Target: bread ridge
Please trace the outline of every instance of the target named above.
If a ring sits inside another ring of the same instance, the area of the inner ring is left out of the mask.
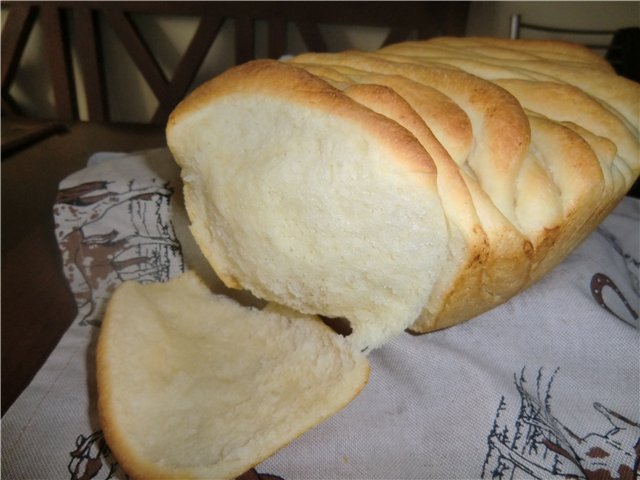
[[[600,57],[584,47],[552,41],[540,42],[507,41],[496,39],[474,39],[438,38],[425,41],[407,42],[382,48],[378,53],[395,62],[411,62],[439,67],[443,63],[462,69],[498,84],[514,95],[526,110],[533,130],[538,130],[536,147],[544,146],[546,142],[540,138],[550,134],[550,128],[556,130],[556,136],[573,137],[564,144],[573,145],[573,152],[565,148],[565,158],[570,160],[573,175],[564,175],[563,180],[554,182],[560,189],[563,217],[557,228],[542,237],[546,245],[538,243],[538,254],[534,256],[529,286],[557,264],[595,228],[621,199],[638,177],[638,125],[640,121],[637,109],[640,99],[640,85],[616,75],[612,67]],[[555,161],[555,168],[563,167],[560,154],[550,155],[548,151],[545,160]],[[539,56],[534,62],[527,61],[522,53]],[[606,143],[615,143],[612,154]],[[573,192],[565,194],[570,186]]]
[[[578,124],[585,120],[584,116],[570,114],[565,118],[552,115],[552,122],[543,127],[537,111],[548,114],[548,109],[535,108],[531,101],[522,103],[530,125],[536,125],[538,144],[545,135],[552,135],[550,128],[555,130],[555,136],[563,137],[582,152],[580,160],[576,154],[571,157],[574,171],[582,170],[581,175],[564,176],[564,183],[555,179],[547,160],[558,160],[552,157],[538,158],[530,152],[527,157],[527,168],[521,168],[521,173],[530,172],[520,182],[522,196],[528,190],[532,199],[542,189],[536,188],[536,181],[543,189],[547,184],[559,189],[543,205],[556,204],[555,211],[550,209],[547,226],[543,223],[526,236],[533,242],[533,251],[530,257],[531,267],[524,289],[538,280],[565,257],[604,217],[626,192],[637,177],[636,167],[638,146],[624,114],[621,119],[609,103],[610,97],[601,100],[600,114],[592,113],[593,124],[605,125],[596,132],[609,138],[617,139],[616,143],[621,150],[613,166],[620,174],[605,172],[605,164],[577,132],[576,128],[568,128],[567,124]],[[540,92],[539,104],[550,106],[545,96],[555,98],[564,91],[571,91],[563,111],[570,112],[569,102],[581,107],[590,103],[589,95],[570,83],[559,82],[554,76],[530,72],[518,64],[530,56],[542,63],[552,64],[551,74],[568,70],[567,64],[573,64],[577,72],[587,68],[597,69],[601,78],[615,79],[618,83],[627,81],[617,77],[610,66],[604,66],[597,56],[579,46],[579,61],[574,61],[575,49],[567,48],[564,56],[540,54],[558,51],[558,45],[548,41],[541,44],[502,42],[494,43],[487,41],[471,51],[490,63],[484,64],[474,59],[475,65],[492,66],[491,76],[495,84],[507,89],[520,102],[524,99],[508,84],[525,84]],[[358,52],[344,52],[337,54],[302,54],[292,61],[340,69],[359,69],[370,75],[382,63],[371,58],[374,54],[389,62],[412,64],[437,69],[448,63],[455,68],[461,68],[460,62],[450,61],[442,56],[427,60],[420,57],[415,61],[406,52],[422,54],[429,49],[453,52],[452,58],[472,57],[468,52],[457,49],[446,43],[448,39],[436,39],[431,41],[406,42],[381,49],[373,54]],[[605,176],[626,179],[612,195],[605,195]],[[393,72],[401,76],[411,72],[411,68],[385,69],[385,73]],[[493,58],[489,55],[497,50],[508,59],[500,65],[501,58]],[[486,78],[486,70],[472,68],[468,71]],[[532,202],[524,197],[517,202],[526,206]],[[554,95],[548,88],[564,89]],[[622,96],[629,99],[626,89]],[[563,167],[556,161],[554,168]],[[569,194],[564,191],[566,187],[571,187]],[[503,81],[502,76],[509,78]]]
[[[533,265],[540,263],[538,259],[543,257],[548,246],[554,243],[554,231],[560,219],[559,206],[554,209],[548,209],[548,215],[542,218],[540,225],[528,219],[529,215],[524,215],[515,210],[508,216],[533,244],[534,256],[531,260]],[[544,175],[544,170],[538,165],[534,157],[529,155],[525,157],[526,161],[520,164],[514,163],[517,180],[510,180],[499,175],[502,173],[499,168],[489,172],[488,177],[500,179],[506,183],[512,182],[516,188],[520,184],[527,185],[532,184],[539,177]],[[515,206],[527,205],[531,202],[521,200],[513,191],[513,202]],[[541,201],[542,205],[551,205],[559,203],[552,195],[547,202]],[[505,163],[512,159],[508,150],[502,159]],[[491,192],[493,188],[485,182],[484,189]],[[539,182],[544,186],[549,183],[543,179]],[[482,169],[482,164],[475,167]],[[496,200],[496,195],[491,195],[494,200]],[[501,212],[505,212],[505,208],[501,208]],[[545,192],[544,188],[538,192]],[[522,190],[520,194],[526,191]]]

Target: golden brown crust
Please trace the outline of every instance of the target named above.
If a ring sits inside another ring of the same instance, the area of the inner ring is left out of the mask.
[[[371,130],[373,133],[389,140],[391,148],[404,150],[403,159],[412,159],[411,168],[416,168],[430,175],[436,173],[433,163],[406,130],[367,109],[362,108],[327,83],[299,68],[273,60],[258,60],[234,68],[204,84],[193,92],[187,99],[178,105],[169,118],[167,129],[168,142],[171,143],[172,133],[175,125],[187,115],[197,112],[203,107],[210,104],[220,97],[234,93],[264,93],[269,95],[280,96],[348,119]]]
[[[406,100],[425,122],[439,141],[446,145],[446,153],[460,165],[464,164],[470,153],[473,142],[473,133],[471,123],[468,116],[462,108],[450,98],[436,89],[397,74],[381,74],[338,65],[327,66],[311,65],[304,65],[305,69],[314,68],[319,74],[326,75],[329,71],[341,76],[344,82],[345,76],[352,83],[377,84],[389,87]]]
[[[638,150],[638,140],[628,128],[624,121],[612,111],[604,107],[602,103],[575,86],[560,83],[520,80],[506,80],[497,80],[495,82],[516,96],[524,108],[545,116],[556,122],[571,122],[582,126],[597,135],[614,141],[617,146],[620,155],[632,172],[640,172],[640,159],[637,154]],[[627,182],[633,181],[630,174]],[[627,189],[632,185],[628,182]],[[551,96],[553,102],[548,101]]]

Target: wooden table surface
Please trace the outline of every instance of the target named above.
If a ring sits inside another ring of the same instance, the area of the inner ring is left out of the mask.
[[[2,219],[1,241],[2,261],[2,339],[1,343],[2,407],[3,415],[28,384],[55,347],[75,316],[76,307],[62,271],[62,262],[54,234],[53,207],[59,182],[68,175],[84,167],[90,155],[98,151],[113,151],[128,152],[166,145],[163,127],[148,125],[122,125],[76,122],[63,124],[61,128],[51,129],[48,135],[36,138],[34,143],[6,152],[3,144],[1,209]],[[3,119],[3,138],[11,129],[11,119]]]

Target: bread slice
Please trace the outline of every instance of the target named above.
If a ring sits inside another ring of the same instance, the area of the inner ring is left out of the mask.
[[[172,114],[167,129],[168,145],[182,170],[186,204],[192,223],[192,232],[206,257],[227,285],[252,291],[258,297],[288,306],[301,312],[349,319],[353,332],[349,338],[357,349],[374,348],[405,330],[420,314],[446,262],[449,236],[438,189],[435,163],[417,139],[407,129],[387,117],[365,107],[325,81],[297,67],[274,61],[262,60],[239,66],[204,84],[178,106]]]
[[[256,309],[243,307],[228,298],[212,294],[193,271],[167,283],[142,285],[129,281],[118,288],[109,304],[98,343],[97,368],[100,420],[109,446],[126,472],[137,479],[179,478],[210,479],[235,478],[350,402],[366,384],[369,372],[367,359],[318,319],[277,308]]]

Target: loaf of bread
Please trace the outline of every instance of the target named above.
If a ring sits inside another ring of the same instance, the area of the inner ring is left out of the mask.
[[[367,382],[368,368],[365,354],[406,330],[423,333],[458,324],[502,303],[540,279],[571,252],[619,202],[640,174],[640,85],[618,76],[604,60],[582,47],[560,42],[466,38],[440,38],[392,45],[376,52],[308,53],[285,61],[259,60],[235,67],[199,87],[174,109],[167,127],[167,143],[182,172],[185,200],[195,241],[217,274],[228,287],[247,290],[271,305],[263,311],[248,309],[210,293],[192,273],[164,285],[123,285],[110,303],[99,342],[98,371],[101,419],[108,443],[127,471],[139,478],[232,478],[348,403]],[[347,320],[351,333],[345,338],[326,328],[318,318]]]
[[[206,257],[227,285],[249,290],[257,296],[308,314],[347,318],[353,330],[351,340],[356,348],[374,348],[406,329],[427,332],[465,321],[503,302],[541,278],[589,234],[626,193],[640,173],[638,117],[640,85],[616,75],[603,59],[581,46],[561,42],[467,38],[440,38],[392,45],[375,52],[307,53],[284,62],[264,60],[238,66],[200,87],[174,110],[167,128],[168,145],[182,169],[193,233]]]
[[[100,419],[110,448],[127,473],[137,479],[183,478],[214,479],[233,478],[240,475],[275,451],[350,402],[367,383],[369,369],[366,357],[350,348],[346,341],[327,327],[320,319],[295,313],[276,306],[260,310],[246,308],[223,296],[213,295],[195,273],[189,272],[174,280],[161,284],[141,285],[131,281],[119,287],[110,301],[99,339],[97,357]]]

